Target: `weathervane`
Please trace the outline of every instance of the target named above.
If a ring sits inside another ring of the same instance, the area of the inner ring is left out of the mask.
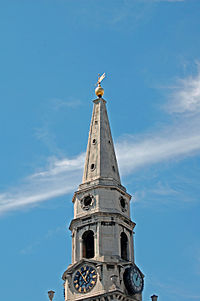
[[[100,98],[102,97],[104,93],[104,89],[101,87],[101,83],[102,81],[105,77],[105,73],[103,73],[100,77],[100,74],[98,74],[98,80],[96,84],[97,85],[98,85],[96,89],[95,90],[95,94]]]

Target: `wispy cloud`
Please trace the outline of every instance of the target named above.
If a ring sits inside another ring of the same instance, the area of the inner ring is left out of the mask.
[[[49,159],[49,163],[46,168],[24,179],[20,186],[12,188],[7,192],[0,194],[0,213],[28,206],[34,205],[45,200],[63,195],[71,192],[77,188],[77,184],[81,182],[81,171],[83,166],[84,156],[83,154],[74,159],[70,159],[58,160],[54,158]]]
[[[53,158],[46,169],[37,172],[25,179],[21,186],[13,189],[0,195],[0,213],[26,206],[36,204],[45,200],[69,193],[76,189],[81,180],[82,173],[85,154],[82,154],[73,159],[68,159],[58,160]],[[179,137],[177,133],[168,132],[167,134],[163,132],[163,135],[154,133],[145,138],[140,136],[140,140],[134,140],[134,137],[129,137],[122,142],[117,144],[116,150],[121,171],[123,175],[129,174],[135,170],[148,165],[158,163],[166,160],[185,157],[191,155],[200,150],[200,134],[194,133],[192,135],[188,132]]]
[[[176,284],[174,280],[169,282],[166,278],[165,282],[161,282],[160,279],[156,279],[155,277],[151,276],[149,276],[151,286],[157,287],[157,289],[161,288],[166,294],[179,297],[182,300],[199,300],[200,298],[199,290],[198,292],[193,291],[189,291],[189,287],[183,287],[183,285],[179,282],[181,281],[176,281]]]
[[[196,240],[191,243],[185,248],[184,253],[185,260],[190,261],[190,264],[191,266],[194,270],[197,277],[199,277],[200,275],[200,244],[198,240]]]
[[[35,136],[46,144],[50,151],[52,150],[56,152],[56,153],[60,153],[61,152],[56,145],[55,139],[56,141],[56,139],[55,135],[53,135],[51,130],[49,129],[57,123],[57,120],[59,120],[63,118],[63,114],[69,114],[69,110],[78,109],[76,108],[82,105],[81,100],[70,97],[69,96],[68,100],[57,98],[53,98],[49,100],[49,99],[43,102],[45,106],[45,108],[39,128],[35,128]]]
[[[123,175],[127,175],[134,172],[137,169],[143,168],[146,166],[169,160],[180,159],[196,154],[200,152],[200,120],[199,116],[200,106],[200,70],[198,69],[197,75],[176,81],[180,84],[175,86],[168,105],[168,110],[172,113],[178,113],[184,116],[171,126],[166,126],[161,130],[138,136],[124,136],[116,145],[116,151],[119,163],[120,169]],[[0,213],[28,206],[33,206],[42,201],[69,193],[76,189],[81,180],[85,154],[83,153],[72,159],[66,158],[61,160],[57,158],[49,158],[47,166],[39,170],[22,181],[21,185],[13,188],[0,194]],[[190,115],[185,118],[185,112],[193,112],[192,119]]]
[[[200,65],[198,62],[197,64],[198,71],[195,75],[187,77],[188,78],[178,79],[176,85],[172,87],[172,91],[171,98],[167,105],[167,108],[170,113],[194,113],[192,114],[200,113]]]
[[[195,131],[192,134],[190,131],[180,134],[180,128],[172,128],[159,133],[152,133],[146,136],[140,136],[138,140],[133,137],[129,136],[122,142],[117,144],[117,152],[120,164],[120,168],[123,174],[127,174],[132,172],[136,169],[146,166],[146,165],[158,163],[167,160],[179,158],[179,159],[189,155],[191,155],[200,150],[200,134]]]
[[[58,98],[54,98],[50,100],[51,105],[53,109],[58,110],[65,108],[75,108],[81,105],[82,104],[80,100],[78,99],[70,98],[69,100],[65,100]]]
[[[31,243],[26,246],[20,250],[20,254],[25,255],[32,253],[33,253],[36,248],[47,240],[51,239],[51,238],[61,232],[65,231],[65,228],[59,226],[54,229],[49,230],[41,239],[38,239],[34,241],[31,240]]]

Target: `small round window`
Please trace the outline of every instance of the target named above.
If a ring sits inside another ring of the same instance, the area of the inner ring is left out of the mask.
[[[85,196],[80,200],[81,203],[81,207],[85,210],[89,210],[91,206],[92,207],[94,203],[94,197],[91,195],[87,195]]]
[[[92,197],[89,195],[85,197],[83,201],[84,205],[84,206],[88,206],[91,205],[92,201]]]
[[[90,167],[91,171],[95,170],[95,164],[93,162]]]

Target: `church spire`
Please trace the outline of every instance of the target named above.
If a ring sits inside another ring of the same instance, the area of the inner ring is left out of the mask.
[[[95,91],[95,92],[99,99],[93,100],[94,104],[93,111],[90,128],[87,148],[85,165],[82,184],[93,181],[98,179],[102,182],[109,181],[109,183],[116,184],[120,185],[120,179],[116,157],[112,137],[108,117],[106,107],[106,101],[102,97],[104,91],[100,84],[102,79],[106,76],[103,74],[98,80],[98,86]]]
[[[65,301],[86,301],[90,300],[97,301],[101,300],[114,301],[118,300],[133,301],[142,301],[143,275],[135,264],[134,257],[133,237],[135,224],[130,218],[130,204],[131,196],[126,192],[126,188],[121,185],[119,174],[106,107],[106,102],[102,97],[104,91],[100,84],[105,75],[98,78],[98,86],[95,90],[97,97],[94,101],[93,113],[90,128],[86,157],[83,180],[73,197],[74,211],[74,217],[70,224],[70,228],[72,235],[72,263],[63,274],[63,279],[65,282]]]

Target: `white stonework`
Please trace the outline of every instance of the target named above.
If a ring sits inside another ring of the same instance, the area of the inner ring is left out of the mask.
[[[120,184],[120,178],[112,139],[106,108],[106,102],[101,98],[94,100],[94,106],[91,123],[88,142],[86,157],[84,172],[83,177],[83,183],[85,183],[99,178],[106,179],[112,179]],[[94,165],[92,169],[92,164]]]
[[[80,300],[106,301],[117,300],[142,300],[142,294],[129,295],[124,284],[123,274],[126,268],[134,264],[133,230],[136,224],[130,220],[130,202],[131,196],[127,193],[125,188],[121,185],[117,162],[114,149],[106,108],[106,102],[101,98],[94,100],[94,106],[89,135],[86,157],[83,180],[78,189],[74,194],[73,200],[74,208],[74,218],[71,222],[70,227],[72,234],[72,263],[63,274],[63,279],[65,282],[65,300],[71,301]],[[91,265],[97,273],[97,278],[96,283],[92,289],[86,292],[80,292],[75,289],[74,282],[76,271],[81,267]],[[93,236],[92,244],[93,242],[92,257],[87,258],[85,234],[90,232]],[[126,242],[126,248],[123,244],[122,236],[125,236]]]

